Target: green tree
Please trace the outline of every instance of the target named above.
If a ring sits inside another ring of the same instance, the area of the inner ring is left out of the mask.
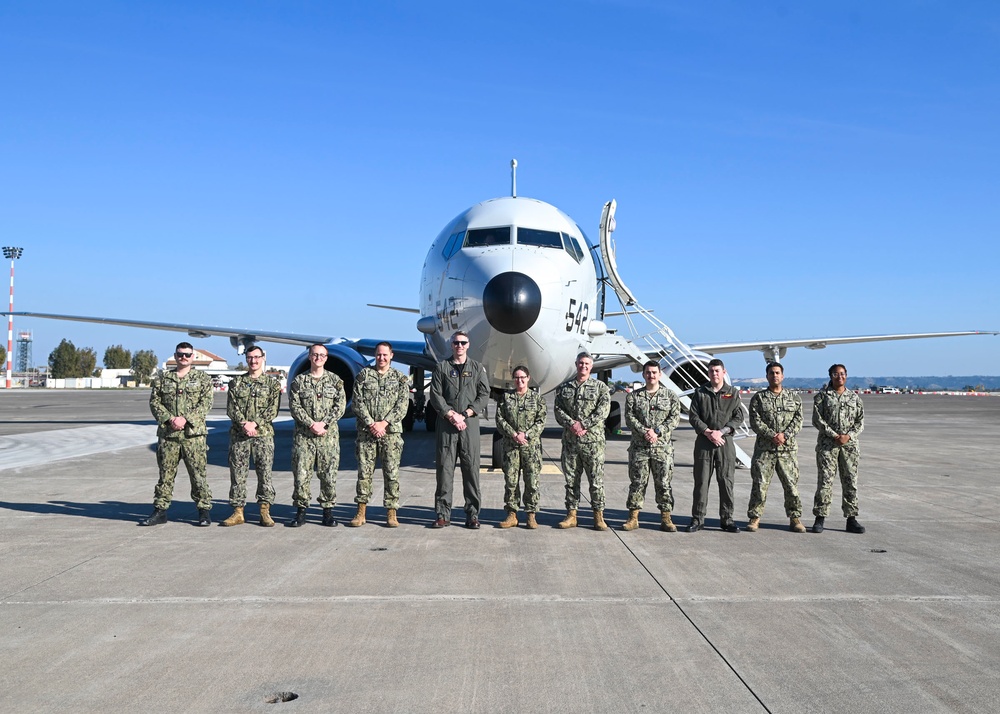
[[[139,350],[133,356],[131,362],[131,371],[138,384],[145,384],[149,382],[151,376],[157,368],[158,360],[156,355],[150,350]]]
[[[121,344],[109,346],[104,353],[103,362],[104,367],[108,369],[128,369],[131,367],[132,355],[130,351],[123,348]]]
[[[5,366],[6,360],[6,348],[2,346],[0,346],[0,364],[4,364]]]
[[[96,352],[92,347],[77,349],[77,358],[79,363],[77,377],[88,377],[95,376],[95,372],[97,363],[97,357]]]
[[[72,342],[64,338],[54,350],[50,354],[48,360],[49,372],[52,378],[58,379],[76,377],[80,366],[80,362],[77,354],[77,350]]]

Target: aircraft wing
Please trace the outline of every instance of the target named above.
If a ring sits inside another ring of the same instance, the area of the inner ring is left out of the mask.
[[[993,331],[958,331],[954,332],[916,333],[820,338],[747,342],[692,344],[691,349],[714,355],[714,354],[759,351],[767,355],[784,356],[786,349],[793,347],[804,347],[808,349],[817,350],[832,345],[913,339],[979,335],[996,335],[1000,333]]]
[[[295,345],[306,347],[314,343],[327,344],[332,342],[348,346],[367,356],[372,356],[379,339],[364,339],[358,340],[339,338],[327,335],[293,333],[164,322],[27,312],[0,312],[4,316],[11,314],[18,317],[40,318],[180,332],[196,338],[215,336],[229,337],[232,345],[242,352],[242,348],[259,341]],[[394,361],[404,364],[423,366],[428,369],[433,369],[435,363],[432,357],[424,352],[425,342],[393,342]]]

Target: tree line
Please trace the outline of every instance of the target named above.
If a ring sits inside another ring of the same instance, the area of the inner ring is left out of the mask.
[[[63,339],[48,357],[49,376],[53,378],[80,378],[100,376],[101,370],[96,367],[97,356],[93,347],[77,348],[71,340]],[[152,350],[139,350],[134,354],[119,344],[110,346],[104,352],[103,365],[105,369],[129,369],[139,384],[148,383],[158,364],[158,358]]]

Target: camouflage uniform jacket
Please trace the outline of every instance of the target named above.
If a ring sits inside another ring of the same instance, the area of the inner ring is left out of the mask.
[[[745,417],[745,412],[740,399],[739,390],[731,385],[723,385],[719,392],[714,392],[709,384],[705,384],[692,393],[688,420],[697,433],[695,449],[709,449],[716,448],[703,433],[707,430],[721,430],[727,426],[734,432],[741,426]],[[727,449],[732,448],[732,434],[725,436],[725,445]]]
[[[149,403],[151,412],[158,424],[157,436],[172,440],[207,435],[206,418],[213,405],[214,394],[211,379],[206,373],[192,368],[184,377],[179,377],[174,370],[164,372],[153,382]],[[169,419],[182,415],[188,422],[183,430],[177,432],[168,426]]]
[[[605,423],[610,411],[610,393],[607,385],[595,379],[589,379],[580,384],[575,377],[557,387],[554,408],[558,423],[564,427],[564,437],[583,443],[605,443]],[[569,429],[576,420],[588,431],[583,437],[576,438]]]
[[[383,376],[373,367],[366,367],[358,373],[353,389],[352,408],[357,420],[357,430],[359,435],[368,434],[368,427],[378,421],[388,421],[387,433],[402,433],[402,421],[406,414],[409,403],[409,380],[402,372],[390,367]]]
[[[833,449],[837,446],[834,440],[839,434],[850,434],[849,444],[857,445],[857,438],[864,428],[864,414],[863,403],[859,395],[847,389],[840,395],[827,384],[814,398],[812,424],[819,432],[817,450]]]
[[[295,422],[296,433],[315,436],[310,430],[313,423],[320,422],[326,423],[329,430],[336,430],[337,422],[344,413],[346,406],[346,396],[342,379],[331,372],[325,371],[320,379],[316,380],[307,372],[296,376],[289,391],[289,405],[291,414]]]
[[[242,424],[249,421],[256,423],[258,436],[274,436],[273,422],[279,411],[281,395],[281,387],[279,381],[274,377],[264,374],[254,379],[247,373],[236,377],[228,384],[227,414],[232,423],[230,433],[232,437],[247,438],[242,428]]]
[[[506,447],[511,448],[517,445],[513,437],[518,433],[523,432],[528,440],[529,444],[538,442],[545,425],[547,409],[544,397],[536,390],[530,389],[523,395],[519,395],[513,390],[506,392],[496,411],[495,419],[496,427],[503,437]]]
[[[477,416],[482,414],[487,406],[490,390],[485,369],[481,364],[468,358],[464,364],[456,365],[450,360],[444,360],[438,363],[432,375],[430,401],[432,407],[443,419],[437,423],[449,430],[455,429],[444,417],[451,410],[462,413],[471,408]]]
[[[661,385],[655,393],[648,392],[645,388],[633,391],[627,395],[625,412],[626,424],[631,431],[631,444],[645,448],[650,446],[645,437],[646,429],[653,428],[659,436],[669,439],[670,433],[680,422],[680,401],[671,390]],[[658,445],[663,440],[658,439]]]
[[[777,395],[766,388],[757,392],[751,399],[749,410],[751,428],[757,436],[755,451],[794,452],[797,448],[796,437],[803,425],[803,412],[801,396],[785,388]],[[773,437],[779,433],[784,433],[785,442],[782,446],[774,443]]]

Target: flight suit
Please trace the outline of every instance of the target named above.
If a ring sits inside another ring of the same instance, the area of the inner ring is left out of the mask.
[[[462,475],[466,517],[478,517],[481,505],[479,478],[480,470],[480,414],[486,409],[490,390],[485,370],[480,363],[468,358],[464,364],[456,364],[449,360],[440,361],[434,370],[431,382],[430,403],[438,415],[436,426],[437,466],[436,476],[435,509],[439,518],[450,522],[456,457],[459,461]],[[470,408],[475,415],[466,419],[466,430],[460,431],[444,417],[450,410],[462,413]]]
[[[694,448],[694,484],[692,521],[702,523],[707,511],[709,490],[713,469],[719,486],[720,500],[720,519],[723,526],[733,522],[734,500],[734,479],[736,456],[733,434],[745,419],[745,412],[740,400],[739,390],[731,385],[723,385],[719,392],[714,392],[708,384],[699,387],[691,396],[689,420],[697,435]],[[707,430],[723,430],[727,426],[730,430],[721,446],[714,445],[703,433]]]

